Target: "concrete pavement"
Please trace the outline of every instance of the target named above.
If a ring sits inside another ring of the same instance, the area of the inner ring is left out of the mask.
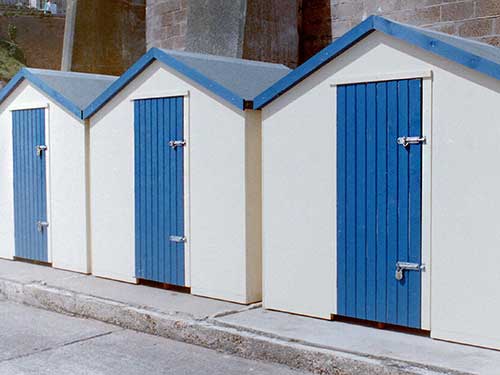
[[[0,371],[1,375],[48,374],[69,375],[90,374],[95,375],[176,374],[260,374],[295,375],[306,374],[283,366],[247,360],[191,345],[128,330],[91,320],[76,318],[10,302],[0,301]]]
[[[0,294],[10,300],[54,311],[90,318],[122,327],[200,346],[247,358],[282,364],[301,370],[327,374],[483,374],[498,375],[500,366],[500,352],[432,340],[429,338],[335,322],[331,322],[281,313],[265,311],[257,306],[246,306],[163,290],[117,282],[23,263],[0,260]]]

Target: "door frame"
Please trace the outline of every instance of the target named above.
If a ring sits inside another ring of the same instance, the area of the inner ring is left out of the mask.
[[[185,287],[191,288],[191,207],[190,180],[191,173],[190,164],[190,114],[190,94],[188,90],[178,91],[167,90],[151,92],[136,92],[130,100],[133,108],[133,102],[137,100],[183,97],[183,136],[186,141],[184,148],[183,173],[184,195],[184,234],[187,240],[184,244],[184,260],[185,282]]]
[[[410,72],[396,72],[367,75],[346,76],[338,75],[330,83],[333,93],[333,122],[336,129],[337,109],[337,86],[341,85],[412,79],[422,79],[422,134],[426,136],[426,142],[422,148],[422,218],[421,231],[422,235],[421,250],[421,260],[425,268],[421,273],[421,330],[431,330],[431,289],[432,269],[431,265],[432,249],[432,234],[431,230],[432,208],[432,143],[433,137],[432,114],[432,106],[433,74],[432,70],[423,70]],[[334,278],[333,314],[337,314],[337,277]],[[337,230],[335,230],[335,244],[333,253],[334,273],[337,274]],[[337,201],[337,182],[335,177],[334,188],[334,200]],[[335,209],[334,221],[337,228],[337,216]],[[337,166],[336,152],[335,156],[334,165]],[[336,173],[334,168],[333,173]]]
[[[51,207],[52,201],[51,190],[51,151],[52,147],[50,135],[50,103],[46,102],[36,102],[32,103],[28,103],[24,105],[12,106],[9,110],[11,113],[11,129],[14,125],[12,119],[12,112],[24,110],[29,110],[44,109],[45,121],[44,127],[45,131],[45,142],[48,149],[45,153],[46,185],[46,214],[49,225],[47,228],[47,262],[52,264],[52,211]],[[14,250],[14,257],[15,255],[15,248]],[[14,245],[15,247],[15,240]]]

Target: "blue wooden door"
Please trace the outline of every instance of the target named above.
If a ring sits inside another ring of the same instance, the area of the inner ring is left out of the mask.
[[[337,101],[337,182],[337,255],[338,315],[416,328],[421,327],[421,273],[419,268],[421,261],[421,193],[422,171],[422,140],[406,145],[398,144],[398,137],[422,137],[422,83],[420,79],[338,86]],[[403,269],[396,278],[397,262],[406,262],[418,269]]]
[[[46,179],[45,131],[45,109],[32,109],[12,111],[13,157],[14,181],[14,210],[15,232],[15,257],[42,262],[48,262],[47,239],[47,212]]]
[[[185,286],[184,199],[183,170],[184,153],[183,140],[183,97],[135,100],[135,215],[136,255],[136,278],[181,286]]]

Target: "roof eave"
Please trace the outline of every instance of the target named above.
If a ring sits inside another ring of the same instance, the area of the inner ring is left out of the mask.
[[[236,107],[238,109],[245,110],[245,100],[236,94],[214,81],[208,78],[199,72],[176,59],[165,52],[157,48],[152,48],[144,55],[128,70],[83,111],[83,118],[85,119],[92,116],[151,64],[155,61],[158,61],[177,71],[189,79],[197,83]]]
[[[9,82],[0,93],[0,104],[4,102],[7,97],[19,86],[24,79],[28,80],[28,81],[66,109],[79,119],[83,119],[83,111],[78,106],[55,90],[33,74],[27,68],[22,68]]]
[[[257,96],[254,100],[254,109],[260,109],[270,103],[342,53],[373,32],[378,31],[452,61],[487,75],[496,79],[500,79],[500,65],[487,59],[421,33],[408,27],[377,16],[372,16],[348,32],[293,71]]]

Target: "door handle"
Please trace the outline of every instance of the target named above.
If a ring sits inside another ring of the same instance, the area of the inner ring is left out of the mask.
[[[413,137],[406,136],[402,137],[399,137],[396,142],[406,148],[407,147],[411,144],[417,144],[424,143],[426,142],[426,138],[425,136],[417,137],[419,136]]]
[[[395,276],[396,280],[401,281],[404,277],[404,271],[415,271],[419,272],[425,269],[425,265],[422,265],[417,263],[401,262],[397,262],[396,265],[396,272]]]
[[[38,221],[37,224],[37,228],[38,232],[43,232],[44,228],[48,227],[50,223],[42,221]]]
[[[171,242],[180,243],[185,243],[187,241],[186,237],[182,236],[177,236],[171,235],[169,238],[169,239]]]
[[[181,147],[185,147],[186,145],[186,141],[184,140],[173,140],[169,141],[169,146],[175,150],[176,148]]]
[[[36,148],[36,152],[38,157],[40,157],[41,156],[43,152],[47,150],[47,146],[45,145],[37,145]]]

